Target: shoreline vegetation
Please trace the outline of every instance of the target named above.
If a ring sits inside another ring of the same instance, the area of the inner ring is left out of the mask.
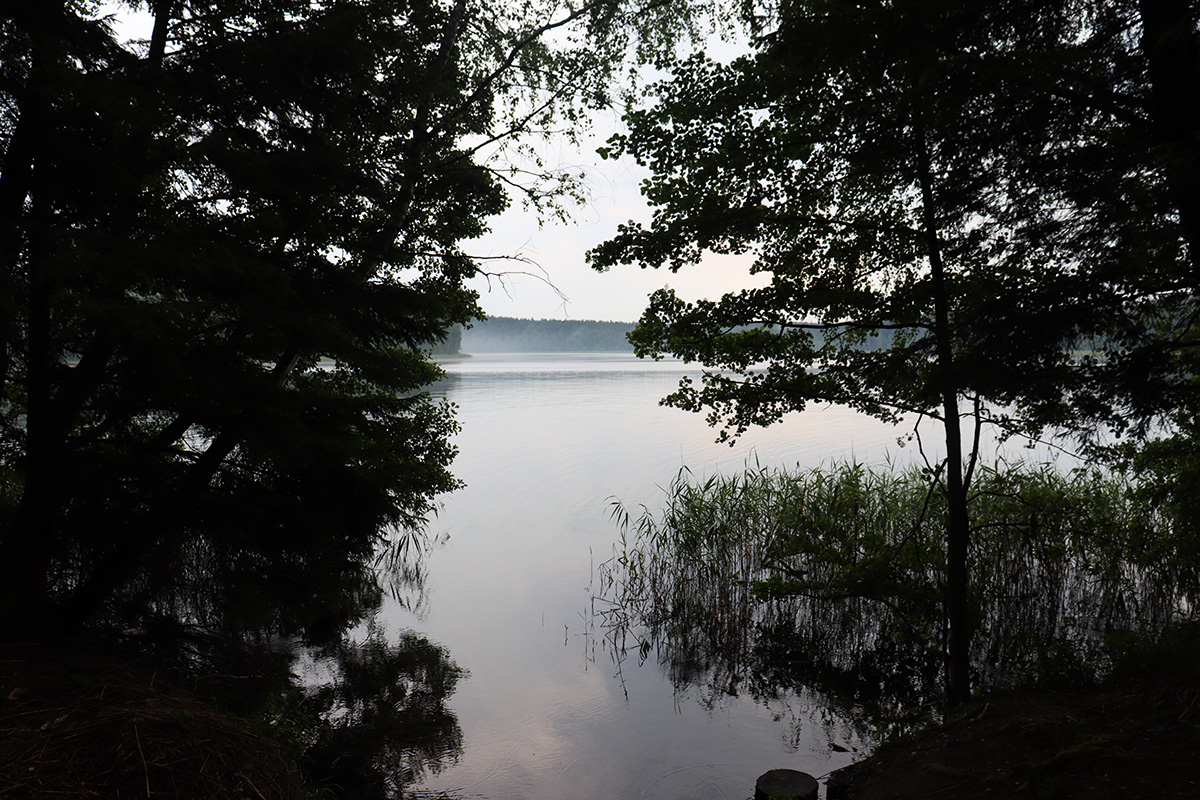
[[[443,340],[434,346],[433,355],[438,358],[479,353],[556,352],[634,352],[634,346],[627,337],[637,326],[632,322],[561,319],[537,319],[494,316],[475,320],[468,327],[454,326]],[[885,329],[864,337],[862,347],[868,350],[875,350],[892,345],[893,333]],[[814,337],[821,342],[825,337],[819,333]],[[748,329],[762,326],[740,326]]]
[[[612,557],[599,568],[598,625],[616,661],[656,659],[678,689],[747,694],[765,702],[785,691],[811,689],[868,744],[871,755],[831,777],[831,799],[1022,797],[1193,797],[1200,783],[1193,755],[1200,736],[1200,641],[1195,620],[1195,561],[1186,519],[1144,496],[1144,487],[1121,474],[1089,467],[1061,472],[1046,464],[1002,463],[979,467],[972,496],[973,539],[970,612],[977,625],[970,663],[980,691],[970,703],[945,714],[941,669],[948,644],[941,613],[944,517],[935,477],[924,468],[876,469],[849,462],[795,472],[748,464],[742,473],[700,479],[683,469],[667,489],[662,512],[631,512],[615,501],[611,513],[623,533]]]
[[[632,513],[615,501],[611,511],[622,532],[613,557],[601,565],[598,598],[608,642],[616,652],[654,649],[665,663],[703,653],[709,670],[689,673],[691,682],[744,680],[769,671],[774,683],[823,685],[831,675],[854,676],[856,682],[839,685],[848,705],[875,707],[862,718],[873,730],[892,718],[892,733],[906,733],[903,709],[929,709],[941,706],[941,665],[948,645],[941,610],[945,500],[937,490],[936,475],[923,467],[880,469],[852,461],[796,471],[749,464],[740,473],[699,478],[683,468],[667,488],[662,511]],[[1054,684],[1100,686],[1141,645],[1192,621],[1197,592],[1195,554],[1183,524],[1165,509],[1143,502],[1137,483],[1111,471],[1079,467],[1063,473],[1050,464],[1000,463],[977,466],[971,509],[973,537],[970,612],[977,625],[971,664],[979,687],[989,690]]]

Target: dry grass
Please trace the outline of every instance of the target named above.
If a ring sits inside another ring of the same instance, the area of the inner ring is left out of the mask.
[[[0,646],[0,799],[37,798],[249,798],[255,800],[283,800],[302,796],[299,782],[281,748],[269,738],[171,683],[142,664],[50,647]]]

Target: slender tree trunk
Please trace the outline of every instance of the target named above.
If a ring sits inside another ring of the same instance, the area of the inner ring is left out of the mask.
[[[0,175],[0,273],[0,396],[3,396],[11,372],[12,352],[17,331],[16,320],[18,305],[15,295],[23,240],[23,220],[32,177],[33,144],[36,134],[38,112],[30,90],[19,104],[20,113],[4,154],[4,168]]]
[[[27,304],[25,350],[25,442],[23,485],[12,529],[5,531],[0,554],[0,636],[11,639],[34,639],[44,634],[50,623],[49,572],[53,544],[56,538],[58,496],[55,473],[61,445],[53,402],[53,371],[56,360],[52,338],[52,300],[55,288],[51,268],[53,210],[44,167],[39,169],[50,146],[47,122],[51,89],[47,78],[59,58],[54,43],[54,28],[61,21],[62,2],[44,4],[31,19],[31,66],[26,105],[21,109],[22,149],[27,148],[26,159],[13,165],[19,178],[6,190],[6,215],[14,213],[11,230],[26,227]],[[11,253],[18,260],[5,265],[10,277],[16,271],[21,247],[13,241]],[[28,191],[22,191],[19,183],[26,183]]]
[[[933,179],[928,148],[922,133],[918,134],[918,176],[922,198],[922,219],[931,274],[935,317],[934,324],[937,390],[941,399],[946,448],[946,488],[948,509],[946,563],[946,587],[944,611],[949,627],[949,636],[946,671],[946,700],[951,709],[970,699],[970,648],[973,632],[970,628],[968,610],[968,550],[970,531],[967,504],[967,487],[963,477],[963,451],[958,404],[959,389],[953,355],[953,334],[950,323],[948,290],[936,218]]]
[[[30,286],[27,305],[26,396],[24,485],[17,511],[17,522],[11,535],[6,561],[16,575],[5,576],[14,582],[12,588],[22,607],[10,630],[17,638],[32,639],[49,624],[49,573],[51,544],[57,537],[55,470],[60,443],[57,436],[52,387],[53,356],[51,338],[53,289],[51,279],[45,275],[48,215],[45,210],[46,200],[39,196],[35,181],[32,221],[34,229],[30,238]]]

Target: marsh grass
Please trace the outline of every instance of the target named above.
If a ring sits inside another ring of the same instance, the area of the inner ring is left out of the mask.
[[[858,714],[902,725],[905,719],[923,717],[938,704],[946,633],[943,619],[945,506],[935,472],[925,469],[872,469],[854,462],[803,470],[786,470],[749,463],[740,474],[700,478],[684,468],[669,485],[661,512],[631,511],[615,501],[611,510],[622,534],[613,557],[599,568],[598,608],[606,639],[616,657],[656,655],[677,686],[700,685],[711,691],[771,696],[787,686],[811,686]],[[972,649],[975,679],[984,686],[1076,684],[1101,680],[1111,666],[1110,644],[1116,632],[1133,630],[1149,636],[1190,615],[1195,593],[1195,572],[1169,519],[1140,503],[1125,480],[1096,470],[1058,471],[1049,465],[999,463],[977,469],[972,489],[971,615],[977,631]]]

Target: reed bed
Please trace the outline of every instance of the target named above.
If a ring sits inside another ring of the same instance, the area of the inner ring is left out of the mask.
[[[824,686],[854,707],[869,705],[892,719],[937,703],[947,633],[943,622],[945,505],[936,470],[876,468],[846,461],[817,469],[789,470],[750,464],[739,474],[701,477],[682,469],[667,489],[663,509],[632,512],[616,501],[611,509],[622,533],[613,557],[599,568],[598,609],[606,640],[618,658],[656,654],[678,685],[701,684],[715,691],[749,691],[767,695],[790,683]],[[977,469],[972,490],[971,615],[977,631],[972,652],[977,681],[990,686],[1100,680],[1111,666],[1113,635],[1121,631],[1158,632],[1191,616],[1196,590],[1195,565],[1187,556],[1186,541],[1167,516],[1137,501],[1131,487],[1120,477],[1094,470],[1058,471],[1050,465],[998,464]]]

